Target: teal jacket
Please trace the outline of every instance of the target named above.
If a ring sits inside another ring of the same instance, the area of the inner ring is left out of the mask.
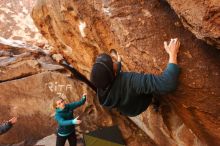
[[[180,68],[175,64],[169,63],[164,71],[161,75],[145,74],[138,73],[132,72],[126,72],[118,71],[117,75],[110,87],[104,90],[98,89],[98,96],[100,104],[107,107],[111,108],[115,108],[121,113],[124,115],[129,116],[136,116],[147,109],[151,102],[153,94],[166,94],[170,92],[175,90],[177,86],[179,73],[180,73]],[[118,64],[119,68],[121,67],[120,63]]]
[[[86,100],[87,99],[83,97],[80,101],[76,102],[73,102],[69,104],[66,104],[64,109],[63,110],[58,108],[59,109],[56,109],[55,119],[58,123],[59,127],[58,125],[58,134],[61,136],[67,136],[73,132],[75,132],[75,124],[74,119],[73,110],[80,106],[84,104]]]

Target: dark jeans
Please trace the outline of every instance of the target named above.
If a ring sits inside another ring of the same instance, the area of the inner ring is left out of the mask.
[[[70,135],[66,136],[60,136],[57,134],[56,146],[64,146],[67,139],[68,139],[68,141],[70,145],[71,146],[76,146],[76,143],[77,141],[75,132],[72,132]]]

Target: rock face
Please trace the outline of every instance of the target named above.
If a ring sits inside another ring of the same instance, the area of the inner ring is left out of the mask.
[[[7,120],[14,116],[19,117],[17,122],[12,129],[5,134],[0,136],[0,145],[4,146],[8,144],[19,143],[22,145],[31,145],[39,139],[56,132],[56,123],[53,117],[54,112],[51,107],[53,97],[57,96],[61,96],[69,101],[75,101],[79,100],[84,92],[88,93],[87,101],[84,106],[81,107],[74,112],[76,116],[82,114],[88,106],[89,108],[89,112],[85,112],[81,118],[83,122],[80,126],[77,126],[77,135],[80,140],[82,137],[82,133],[91,131],[103,126],[118,125],[127,144],[131,146],[139,146],[139,142],[146,146],[151,146],[155,145],[153,141],[127,118],[121,116],[117,113],[107,111],[99,106],[95,97],[95,93],[86,85],[82,82],[74,78],[70,78],[70,73],[61,66],[56,64],[47,53],[38,47],[28,46],[23,43],[9,41],[0,39],[0,97],[1,101],[0,106],[0,122]]]
[[[218,0],[207,0],[203,1],[199,0],[167,0],[168,2],[178,15],[180,18],[184,26],[188,29],[194,34],[195,34],[197,38],[204,40],[208,43],[215,46],[220,49],[220,1]]]
[[[34,24],[32,19],[30,15],[30,13],[36,1],[37,0],[21,0],[17,1],[11,0],[1,0],[0,3],[0,24],[1,22],[0,29],[0,37],[2,37],[8,39],[18,40],[32,44],[40,45],[47,42],[42,36]]]
[[[151,107],[139,116],[131,119],[138,125],[151,137],[157,145],[186,145],[191,145],[195,146],[204,145],[220,145],[220,128],[219,114],[220,108],[219,104],[220,102],[220,51],[212,48],[194,37],[191,33],[184,29],[175,13],[170,8],[166,2],[154,0],[142,1],[144,0],[128,0],[108,1],[96,0],[92,1],[88,0],[79,1],[57,0],[59,1],[47,0],[39,0],[33,10],[32,15],[36,24],[41,32],[55,48],[55,52],[59,52],[80,72],[88,78],[92,65],[97,54],[104,52],[108,53],[110,49],[115,48],[121,54],[123,61],[123,70],[128,71],[133,71],[160,74],[165,67],[168,59],[163,47],[163,41],[168,40],[172,37],[178,37],[182,43],[179,58],[179,63],[182,70],[180,78],[180,84],[176,92],[167,96],[162,97],[163,103],[160,113],[157,114],[152,111]],[[210,40],[216,40],[215,45],[219,39],[219,33],[213,30],[205,34],[215,33],[214,37],[210,35]],[[218,23],[218,19],[213,17],[214,23],[209,27],[218,29],[218,26],[213,25]],[[197,19],[197,16],[189,18]],[[171,5],[175,4],[174,0]],[[204,26],[202,22],[200,26]]]

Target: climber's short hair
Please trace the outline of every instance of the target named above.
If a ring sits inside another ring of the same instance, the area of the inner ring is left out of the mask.
[[[57,101],[61,100],[65,100],[64,99],[58,96],[55,96],[53,99],[52,103],[52,107],[53,109],[57,109]]]
[[[113,63],[111,56],[105,53],[101,53],[103,54],[98,55],[94,64],[93,65],[91,73],[90,79],[93,85],[97,88],[105,89],[112,82],[114,78]]]

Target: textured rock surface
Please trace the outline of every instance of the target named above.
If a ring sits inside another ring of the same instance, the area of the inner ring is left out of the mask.
[[[1,0],[0,3],[0,37],[6,38],[7,39],[20,40],[27,43],[32,44],[41,45],[47,42],[42,36],[34,24],[32,19],[30,15],[30,13],[36,1],[37,0],[21,0],[17,1],[13,0]]]
[[[219,104],[220,90],[220,54],[219,50],[213,48],[196,39],[192,34],[183,28],[180,21],[175,14],[165,2],[156,0],[143,1],[131,0],[125,1],[121,0],[115,1],[93,0],[72,1],[64,0],[60,1],[46,0],[39,0],[32,13],[35,22],[41,32],[56,49],[55,51],[62,53],[67,60],[78,70],[87,77],[89,78],[89,72],[96,55],[102,52],[108,52],[112,48],[117,49],[123,60],[124,70],[143,72],[147,72],[159,74],[165,67],[168,59],[167,55],[163,49],[163,41],[174,37],[178,37],[182,43],[179,60],[182,71],[180,78],[180,85],[177,91],[169,96],[163,97],[164,103],[158,115],[152,112],[150,108],[138,117],[133,119],[140,127],[144,127],[144,131],[159,145],[192,145],[196,146],[201,145],[220,145],[219,141],[220,137],[220,128],[219,114],[220,108]]]
[[[7,133],[0,136],[0,145],[5,146],[8,144],[18,143],[17,145],[22,145],[29,146],[37,140],[53,133],[55,134],[56,124],[53,118],[53,111],[51,108],[52,98],[58,96],[67,97],[67,101],[74,101],[79,100],[84,92],[88,92],[88,99],[85,105],[75,111],[75,115],[81,115],[87,106],[90,107],[88,112],[85,113],[81,118],[83,122],[80,126],[77,126],[77,135],[80,140],[82,137],[82,133],[97,129],[98,128],[104,126],[118,125],[128,146],[139,146],[140,142],[144,146],[151,146],[155,145],[153,141],[127,118],[121,116],[117,113],[111,113],[100,107],[94,97],[95,93],[82,82],[78,80],[69,78],[70,74],[62,66],[58,65],[43,51],[37,47],[27,46],[23,43],[14,42],[0,39],[0,97],[1,101],[0,106],[0,122],[8,119],[14,116],[18,116],[19,118],[15,126]]]
[[[197,38],[205,40],[208,43],[215,46],[220,49],[220,1],[218,0],[167,0],[171,6],[175,11],[178,15],[183,23],[184,26],[196,35]]]

